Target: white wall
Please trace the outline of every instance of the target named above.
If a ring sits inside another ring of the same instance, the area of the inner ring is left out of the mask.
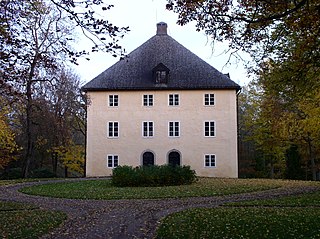
[[[142,164],[142,155],[146,150],[155,153],[155,164],[166,164],[169,151],[176,150],[181,153],[181,165],[189,165],[196,170],[197,176],[222,177],[238,177],[237,152],[237,131],[236,108],[236,90],[228,90],[186,91],[130,91],[108,92],[87,92],[91,103],[88,107],[87,144],[87,163],[86,167],[87,176],[110,176],[113,170],[107,167],[107,154],[115,154],[119,156],[119,164],[137,166]],[[120,125],[120,133],[119,138],[111,139],[107,137],[107,127],[108,121],[118,121]],[[142,138],[142,121],[154,121],[154,138]],[[168,121],[180,121],[180,138],[168,138]],[[204,120],[215,120],[216,137],[204,137]],[[204,168],[204,154],[216,154],[216,168]],[[180,106],[168,106],[168,95],[172,93],[178,93],[180,97]],[[142,98],[144,94],[154,94],[154,107],[143,107]],[[108,106],[108,94],[119,94],[119,107],[113,108]],[[204,106],[204,93],[215,93],[215,106]]]

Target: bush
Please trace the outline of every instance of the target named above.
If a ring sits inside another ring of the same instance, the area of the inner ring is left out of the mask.
[[[45,168],[39,168],[41,169],[36,169],[32,171],[30,177],[33,178],[53,178],[57,176],[51,171]]]
[[[22,178],[22,169],[20,168],[13,168],[6,170],[0,177],[0,179],[5,180],[18,179]]]
[[[157,165],[153,166],[142,166],[134,168],[131,166],[119,166],[113,170],[112,185],[120,187],[145,187],[166,186],[179,185],[190,184],[196,181],[196,175],[194,170],[191,170],[190,166],[178,166],[162,165],[160,166]]]

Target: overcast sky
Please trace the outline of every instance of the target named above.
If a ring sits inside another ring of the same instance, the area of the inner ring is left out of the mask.
[[[221,44],[215,44],[213,49],[211,42],[203,32],[196,32],[195,27],[195,23],[190,23],[185,26],[180,26],[176,24],[177,18],[176,14],[165,9],[166,0],[109,0],[105,2],[115,5],[111,10],[103,12],[108,20],[116,26],[129,26],[131,31],[118,43],[125,48],[128,54],[156,34],[156,24],[162,21],[168,23],[168,34],[188,49],[217,69],[223,73],[230,73],[231,79],[242,86],[250,82],[242,63],[236,63],[234,59],[230,64],[226,65],[229,57],[229,53],[224,53],[227,48],[227,43]],[[80,65],[75,67],[75,71],[80,75],[81,79],[84,83],[89,81],[111,66],[119,60],[106,53],[95,53],[90,55],[90,61],[83,59],[79,61]],[[87,44],[84,39],[77,44]]]

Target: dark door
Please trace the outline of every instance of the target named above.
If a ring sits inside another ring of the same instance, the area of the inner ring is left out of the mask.
[[[143,155],[143,166],[150,166],[154,165],[154,154],[151,152],[145,152]]]
[[[180,154],[177,152],[170,152],[169,155],[168,164],[174,166],[180,166]]]

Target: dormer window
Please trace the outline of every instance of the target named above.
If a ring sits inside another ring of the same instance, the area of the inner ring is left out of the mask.
[[[167,84],[168,82],[169,74],[169,70],[164,64],[160,63],[155,67],[153,68],[153,72],[154,82],[157,84]]]
[[[166,77],[167,79],[167,75],[166,71],[156,71],[156,83],[167,83]]]

